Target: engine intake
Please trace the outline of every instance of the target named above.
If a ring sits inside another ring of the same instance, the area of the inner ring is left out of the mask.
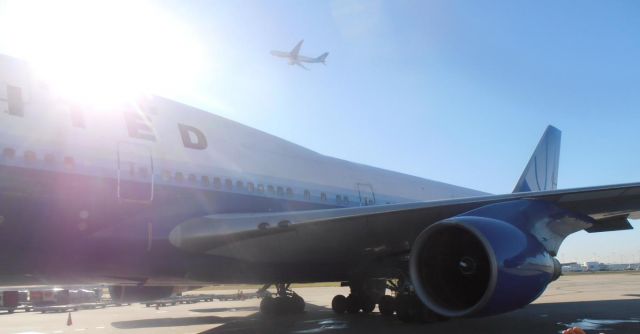
[[[418,237],[413,245],[410,260],[410,274],[418,296],[431,310],[448,317],[456,317],[495,314],[510,311],[527,305],[539,296],[550,282],[559,276],[559,267],[557,263],[534,236],[507,222],[491,218],[472,216],[461,216],[439,222],[425,229]]]

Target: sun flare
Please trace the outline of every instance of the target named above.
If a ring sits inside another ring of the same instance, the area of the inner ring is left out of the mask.
[[[166,92],[180,86],[181,82],[190,81],[202,71],[204,55],[202,45],[186,25],[168,13],[145,1],[8,1],[0,13],[0,40],[4,40],[4,47],[17,56],[26,59],[32,66],[36,75],[51,86],[55,92],[68,98],[94,104],[116,102],[129,99],[142,93]]]

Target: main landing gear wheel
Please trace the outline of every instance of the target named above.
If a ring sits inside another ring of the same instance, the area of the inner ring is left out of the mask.
[[[304,299],[294,292],[289,289],[290,284],[276,284],[277,294],[276,292],[276,297],[272,297],[268,294],[264,296],[260,304],[260,310],[262,314],[269,315],[299,314],[304,312],[305,307],[305,303]],[[264,291],[269,286],[265,286]]]
[[[396,309],[396,304],[394,296],[386,295],[379,300],[378,306],[380,313],[384,316],[391,316],[395,313]]]
[[[347,308],[347,299],[345,296],[341,295],[336,295],[333,299],[331,305],[333,311],[337,314],[343,314],[346,312]]]
[[[420,301],[418,297],[413,294],[403,294],[398,296],[395,298],[396,310],[396,315],[400,321],[407,323],[414,322],[430,323],[444,321],[449,319],[436,313],[427,307]]]
[[[337,314],[344,314],[345,312],[349,314],[355,314],[361,312],[366,314],[371,313],[375,309],[376,303],[384,294],[386,286],[385,280],[375,279],[368,279],[366,280],[353,281],[348,283],[351,293],[346,297],[342,295],[335,296],[332,301],[332,309]]]

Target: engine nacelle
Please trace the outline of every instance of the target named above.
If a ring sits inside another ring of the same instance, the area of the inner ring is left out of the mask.
[[[560,263],[548,253],[537,238],[516,226],[497,219],[475,216],[459,216],[436,223],[424,230],[418,237],[413,245],[410,260],[410,274],[417,294],[427,307],[440,314],[449,317],[457,317],[496,314],[521,308],[536,299],[544,290],[548,284],[560,275]]]
[[[148,301],[166,298],[174,294],[175,290],[173,286],[110,286],[109,290],[112,300],[117,303],[127,303]]]

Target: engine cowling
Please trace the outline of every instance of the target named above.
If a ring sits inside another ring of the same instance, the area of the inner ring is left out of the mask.
[[[410,274],[417,294],[427,307],[440,314],[449,317],[477,316],[503,313],[523,307],[537,298],[544,290],[548,284],[560,275],[560,263],[548,253],[540,242],[531,234],[522,230],[516,226],[501,220],[491,218],[474,216],[459,216],[436,223],[424,230],[418,237],[413,245],[410,260]]]
[[[109,292],[113,301],[117,303],[127,303],[148,301],[166,298],[174,294],[175,290],[174,286],[109,286]]]

